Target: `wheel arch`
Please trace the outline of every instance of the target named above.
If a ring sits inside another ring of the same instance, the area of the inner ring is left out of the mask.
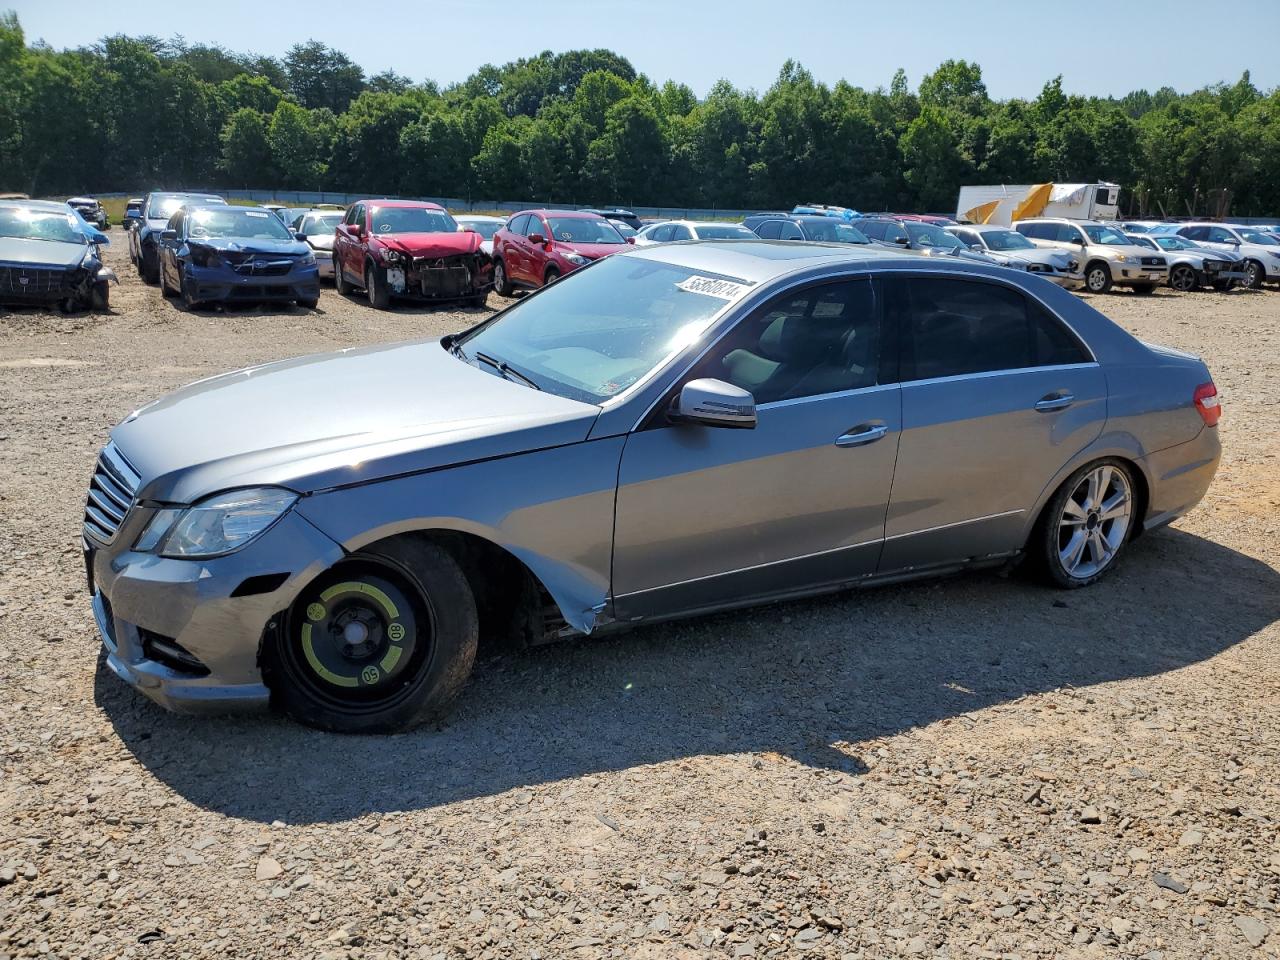
[[[1031,539],[1043,521],[1045,509],[1062,487],[1077,470],[1093,462],[1108,459],[1118,460],[1129,468],[1134,481],[1135,515],[1136,521],[1132,527],[1131,539],[1135,539],[1143,533],[1151,494],[1151,480],[1141,446],[1132,437],[1120,437],[1103,444],[1096,443],[1084,449],[1060,469],[1043,489],[1028,517],[1023,536],[1024,547]]]

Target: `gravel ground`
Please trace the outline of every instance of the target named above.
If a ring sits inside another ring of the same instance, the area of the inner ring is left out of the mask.
[[[1280,956],[1280,550],[1280,403],[1280,293],[1109,295],[1091,302],[1140,336],[1204,354],[1224,396],[1224,464],[1206,501],[1185,520],[1136,544],[1114,576],[1092,589],[1062,595],[1013,576],[977,575],[782,605],[483,659],[448,725],[390,738],[330,737],[275,718],[187,719],[166,714],[104,672],[86,596],[78,544],[84,485],[108,428],[145,400],[215,371],[295,354],[442,333],[476,321],[485,311],[374,310],[325,290],[320,309],[185,313],[134,278],[120,244],[111,253],[122,277],[110,316],[0,315],[0,957],[651,958],[719,956],[1180,958]]]

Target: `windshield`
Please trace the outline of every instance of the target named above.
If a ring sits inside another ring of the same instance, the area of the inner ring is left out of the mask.
[[[379,234],[424,233],[442,233],[457,232],[457,224],[449,214],[443,210],[415,207],[383,207],[373,209],[371,215],[374,233]]]
[[[946,250],[953,250],[962,246],[958,238],[933,225],[917,222],[908,221],[902,224],[906,230],[911,241],[921,246],[939,248]]]
[[[307,236],[333,235],[343,219],[343,213],[335,212],[330,214],[305,216],[300,231]]]
[[[1187,250],[1194,249],[1196,245],[1181,237],[1175,236],[1154,236],[1152,238],[1157,245],[1162,248],[1168,250]]]
[[[1082,225],[1083,229],[1092,243],[1106,245],[1130,245],[1131,241],[1122,233],[1114,227],[1094,225]]]
[[[202,208],[190,212],[187,219],[187,232],[189,237],[196,239],[220,239],[233,238],[291,240],[292,236],[278,217],[269,211],[239,208],[229,206],[221,209]]]
[[[1158,248],[1153,238],[1142,236],[1132,236],[1127,238],[1132,245],[1137,246],[1154,249]]]
[[[850,225],[833,220],[823,220],[819,221],[811,220],[803,222],[808,239],[815,241],[835,242],[857,244],[870,244],[869,239],[860,231]]]
[[[492,239],[498,230],[503,226],[503,222],[487,221],[459,220],[458,223],[462,228],[472,230],[480,235],[483,239],[488,240]]]
[[[457,342],[473,362],[479,352],[508,364],[519,375],[527,377],[544,390],[576,400],[598,404],[630,387],[696,340],[723,309],[747,292],[749,285],[737,280],[698,274],[687,268],[625,256],[616,256],[598,261],[510,308],[494,320],[461,336]]]
[[[601,244],[624,244],[625,240],[609,221],[602,219],[548,217],[548,223],[554,239],[565,242]]]
[[[637,235],[637,230],[628,224],[620,221],[612,220],[609,222],[619,234],[625,238]]]
[[[736,225],[708,224],[695,226],[695,232],[698,239],[723,240],[758,239],[754,233],[745,227]]]
[[[84,244],[88,242],[80,230],[74,217],[68,212],[34,210],[20,207],[0,207],[0,237]]]
[[[1026,249],[1035,249],[1035,245],[1020,233],[1010,230],[993,230],[991,231],[983,231],[980,235],[988,248],[995,251],[1006,251]]]
[[[1268,246],[1274,246],[1279,245],[1276,240],[1256,230],[1248,229],[1236,229],[1239,236],[1246,242]]]
[[[201,197],[183,194],[176,195],[163,195],[150,199],[147,215],[147,219],[168,219],[181,207],[188,204],[219,204],[224,203],[221,198],[213,197]]]

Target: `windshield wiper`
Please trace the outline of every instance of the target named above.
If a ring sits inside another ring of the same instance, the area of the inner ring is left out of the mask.
[[[541,391],[541,387],[534,381],[526,375],[518,371],[505,361],[493,357],[482,352],[476,352],[475,359],[496,369],[508,380],[517,380],[536,390]]]
[[[471,359],[462,348],[455,337],[450,337],[447,348],[451,354],[465,362],[470,363]]]

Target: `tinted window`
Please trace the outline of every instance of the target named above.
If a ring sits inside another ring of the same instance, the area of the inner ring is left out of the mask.
[[[895,223],[886,224],[885,235],[885,239],[891,242],[896,242],[909,239],[906,229],[899,224]]]
[[[1041,224],[1025,223],[1019,223],[1014,226],[1016,231],[1024,236],[1034,239],[1045,239],[1040,229]]]
[[[1234,242],[1235,238],[1230,232],[1225,229],[1218,227],[1209,228],[1208,236],[1209,242],[1228,243]]]
[[[870,285],[865,279],[816,285],[799,292],[785,294],[743,320],[702,359],[688,379],[708,377],[727,381],[751,392],[758,404],[867,387],[877,384],[880,359],[880,329]]]
[[[804,239],[804,235],[798,225],[789,221],[783,221],[780,225],[780,232],[779,237],[783,240],[791,240],[796,241]]]
[[[759,226],[758,233],[761,238],[768,239],[778,239],[780,235],[782,225],[781,221],[768,221]]]
[[[1073,335],[1041,307],[1011,288],[974,281],[915,277],[908,281],[898,280],[888,284],[888,304],[902,331],[901,377],[905,381],[1086,361],[1088,357]]]
[[[692,235],[689,229],[682,225],[677,225],[672,228],[672,239],[677,241],[684,240],[688,240],[692,239]]]
[[[887,224],[882,221],[870,221],[859,225],[861,232],[868,237],[876,239],[884,239]]]
[[[667,242],[671,240],[673,235],[674,229],[673,225],[668,224],[657,228],[653,233],[652,238],[658,242]]]
[[[344,224],[353,225],[361,223],[363,218],[363,207],[360,205],[354,205],[347,210],[344,220]]]
[[[1178,231],[1179,234],[1195,241],[1203,241],[1207,239],[1208,235],[1208,229],[1204,227],[1187,227]]]

